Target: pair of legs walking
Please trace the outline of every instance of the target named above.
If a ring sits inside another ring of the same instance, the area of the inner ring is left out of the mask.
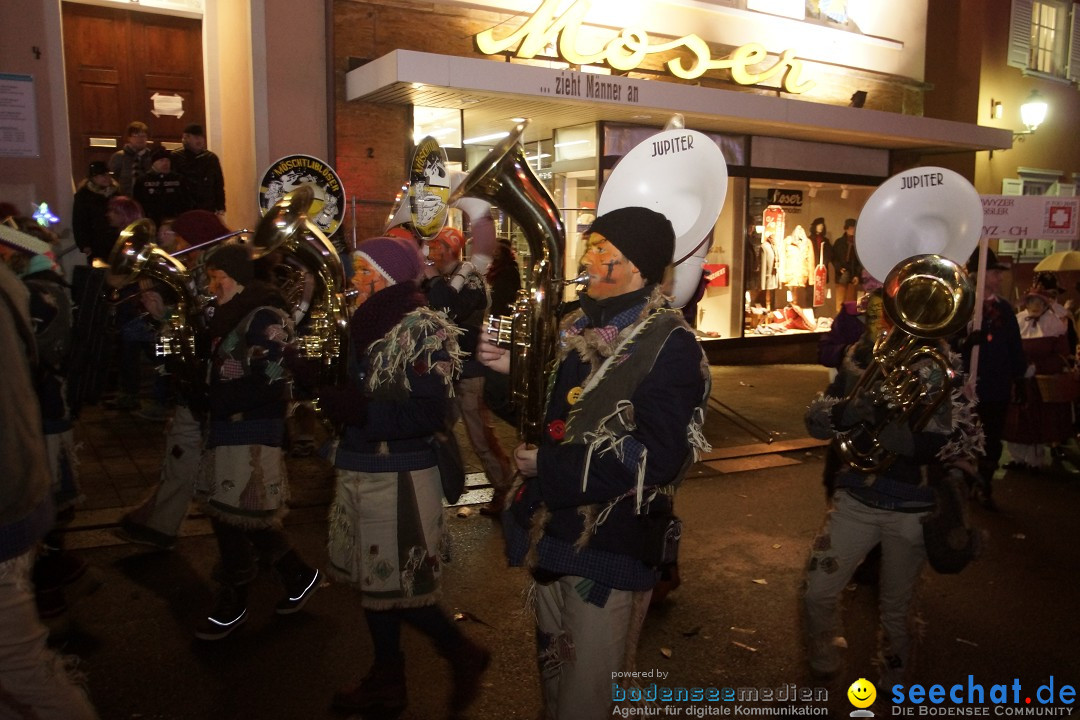
[[[320,584],[321,574],[302,561],[293,549],[282,529],[275,527],[246,528],[235,525],[216,517],[211,517],[212,524],[221,555],[220,586],[215,607],[196,629],[196,637],[205,640],[217,640],[228,636],[247,620],[247,587],[257,576],[260,557],[270,559],[285,590],[285,595],[275,608],[276,613],[282,616],[300,611]]]
[[[879,596],[880,620],[888,642],[884,650],[886,665],[883,678],[887,686],[901,679],[910,659],[911,643],[909,625],[910,607],[916,583],[926,561],[922,524],[925,512],[910,513],[879,509],[862,504],[843,489],[834,495],[834,507],[828,514],[824,528],[815,540],[810,559],[804,603],[808,631],[810,667],[813,673],[821,677],[835,676],[841,669],[841,657],[834,639],[841,634],[838,606],[841,592],[846,587],[859,564],[870,550],[880,542],[882,549]]]
[[[564,576],[550,583],[534,585],[538,660],[546,719],[551,720],[598,720],[612,715],[614,673],[633,669],[638,639],[652,591],[631,591],[611,590],[605,606],[599,607],[586,601],[583,596],[593,581],[581,577]]]
[[[334,707],[345,711],[365,713],[394,713],[403,710],[407,704],[407,695],[404,657],[401,651],[401,629],[403,624],[408,624],[421,632],[431,640],[437,652],[451,663],[453,687],[450,703],[451,714],[462,712],[471,704],[479,692],[481,675],[490,661],[490,653],[464,636],[437,604],[418,607],[397,608],[385,610],[364,609],[365,618],[373,643],[375,656],[373,664],[367,675],[357,683],[336,693],[333,699]]]

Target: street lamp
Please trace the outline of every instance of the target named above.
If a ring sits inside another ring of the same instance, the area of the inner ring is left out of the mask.
[[[1026,129],[1023,131],[1014,133],[1014,139],[1023,140],[1023,137],[1034,133],[1038,126],[1042,124],[1046,117],[1048,109],[1047,103],[1038,90],[1032,90],[1026,101],[1021,106],[1020,111],[1022,121]]]

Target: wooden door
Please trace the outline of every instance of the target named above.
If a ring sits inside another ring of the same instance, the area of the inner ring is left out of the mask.
[[[179,144],[183,127],[190,123],[205,124],[201,30],[201,21],[146,12],[123,10],[63,2],[63,31],[73,178],[78,184],[86,175],[88,164],[95,160],[105,161],[123,145],[126,127],[131,121],[140,120],[149,126],[151,143]]]

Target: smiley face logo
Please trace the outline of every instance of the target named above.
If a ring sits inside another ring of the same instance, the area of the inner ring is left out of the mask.
[[[849,700],[854,707],[859,708],[867,708],[876,700],[876,687],[864,678],[858,678],[849,688],[847,694]]]

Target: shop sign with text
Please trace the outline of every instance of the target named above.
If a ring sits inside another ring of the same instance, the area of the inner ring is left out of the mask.
[[[794,190],[779,188],[770,188],[768,192],[768,204],[779,206],[786,208],[801,208],[803,203],[803,192],[800,190]]]
[[[750,69],[768,60],[768,50],[760,43],[749,43],[738,47],[725,58],[713,58],[708,44],[696,34],[689,34],[670,41],[653,44],[647,31],[637,28],[624,28],[601,48],[590,50],[582,47],[579,36],[584,19],[590,8],[591,0],[575,0],[561,15],[555,16],[561,0],[543,0],[540,6],[516,31],[500,39],[495,38],[494,27],[475,35],[478,50],[487,55],[501,54],[515,47],[515,57],[532,59],[550,44],[555,45],[559,57],[569,63],[579,65],[604,63],[616,71],[633,71],[650,55],[683,49],[691,53],[691,58],[675,58],[666,63],[667,70],[674,76],[682,79],[696,79],[711,70],[727,70],[734,82],[743,85],[758,85],[780,75],[783,90],[795,94],[807,92],[815,85],[814,81],[803,78],[804,64],[790,49],[782,51],[774,63],[760,70]]]
[[[990,238],[1035,238],[1061,240],[1074,240],[1080,238],[1080,197],[1040,196],[982,195],[983,219],[982,236]]]

